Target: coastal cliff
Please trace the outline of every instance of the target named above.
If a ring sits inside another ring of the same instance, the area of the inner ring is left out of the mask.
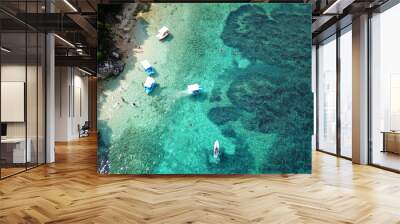
[[[137,22],[136,17],[138,13],[148,11],[150,8],[150,3],[131,3],[133,4],[115,5],[104,5],[99,7],[98,22],[99,38],[97,58],[98,68],[98,77],[101,79],[106,79],[112,76],[118,76],[124,69],[127,60],[131,53],[131,49],[135,49],[139,47],[134,38],[134,28]],[[105,11],[103,7],[107,9]]]

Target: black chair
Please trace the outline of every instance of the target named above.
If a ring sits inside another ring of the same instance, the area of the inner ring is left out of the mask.
[[[79,138],[83,137],[87,137],[89,134],[90,124],[89,126],[89,121],[85,121],[84,125],[81,126],[81,128],[79,124],[78,126],[79,134]]]

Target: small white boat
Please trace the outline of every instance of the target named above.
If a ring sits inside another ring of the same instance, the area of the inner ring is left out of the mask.
[[[153,68],[148,60],[145,60],[141,61],[141,64],[143,68],[148,75],[153,75],[155,73],[155,69]]]
[[[217,139],[214,143],[214,147],[213,152],[214,159],[217,159],[219,156],[220,151],[219,148],[220,148],[219,146],[219,142]]]
[[[188,85],[187,90],[190,94],[195,95],[200,93],[204,90],[203,89],[199,84],[191,84],[193,85]]]
[[[157,32],[159,33],[155,36],[160,40],[163,40],[165,38],[169,35],[169,29],[165,26],[164,26]]]
[[[144,85],[143,83],[145,93],[149,94],[153,91],[157,84],[156,84],[155,80],[151,77],[147,77],[147,78],[144,83]]]

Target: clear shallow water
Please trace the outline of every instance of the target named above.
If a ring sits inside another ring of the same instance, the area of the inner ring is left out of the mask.
[[[159,174],[276,173],[307,173],[311,171],[310,147],[312,127],[312,96],[310,91],[311,75],[311,42],[310,20],[311,10],[309,5],[253,4],[152,4],[151,11],[139,15],[134,38],[140,42],[145,53],[133,54],[124,71],[119,77],[99,83],[98,117],[100,130],[99,157],[107,167],[98,167],[101,172],[131,174],[153,173]],[[142,83],[147,77],[137,62],[147,58],[157,71],[155,78],[159,85],[149,97],[143,93]],[[188,84],[199,83],[205,90],[204,95],[190,96],[185,91]],[[158,41],[154,36],[163,24],[170,28],[172,35],[164,42]],[[219,140],[222,152],[218,163],[211,157],[214,140]]]

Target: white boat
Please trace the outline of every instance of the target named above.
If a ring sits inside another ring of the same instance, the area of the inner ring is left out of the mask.
[[[169,29],[165,26],[164,26],[157,32],[159,33],[155,36],[160,40],[161,40],[168,36],[169,34]]]
[[[144,83],[144,85],[143,83],[145,93],[149,94],[153,91],[157,84],[156,84],[155,80],[151,77],[147,77],[147,78]]]
[[[214,143],[214,147],[213,151],[214,159],[217,159],[219,156],[220,151],[219,148],[220,148],[219,146],[219,142],[217,139]]]
[[[198,84],[190,84],[192,85],[188,85],[187,90],[189,93],[194,95],[197,94],[201,93],[203,90],[203,88]]]
[[[145,60],[141,61],[141,64],[143,68],[148,75],[153,75],[155,73],[155,69],[153,68],[148,60]]]

